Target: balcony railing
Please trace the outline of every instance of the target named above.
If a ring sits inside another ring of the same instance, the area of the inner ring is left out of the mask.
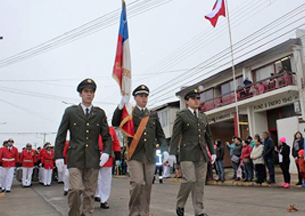
[[[278,74],[245,86],[237,88],[237,100],[239,101],[243,100],[275,90],[281,88],[288,86],[296,86],[296,80],[295,73],[286,71],[282,73]],[[234,91],[224,94],[206,101],[201,104],[201,111],[209,111],[214,109],[220,107],[230,104],[235,103],[235,98]]]

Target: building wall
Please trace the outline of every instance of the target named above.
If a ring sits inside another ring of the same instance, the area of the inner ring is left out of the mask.
[[[165,127],[163,124],[162,128],[163,128],[166,139],[171,138],[173,129],[174,122],[175,120],[176,114],[179,110],[179,108],[175,107],[164,107],[166,108],[157,111],[158,113],[159,118],[162,125],[162,122],[164,122],[164,119],[162,118],[166,118],[167,125],[166,123]],[[166,115],[161,115],[161,113],[166,113]]]

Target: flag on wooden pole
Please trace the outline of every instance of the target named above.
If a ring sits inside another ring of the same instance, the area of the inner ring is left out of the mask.
[[[116,56],[112,75],[114,79],[118,82],[122,96],[127,95],[131,96],[131,60],[129,42],[128,25],[127,20],[126,9],[126,5],[124,1],[122,3],[122,10],[121,14],[119,31],[117,47]],[[124,106],[120,126],[121,130],[128,136],[133,137],[134,135],[134,128],[132,116],[132,107],[129,101]]]
[[[204,17],[209,20],[213,26],[214,27],[216,26],[219,16],[221,16],[221,15],[225,17],[226,15],[225,8],[225,4],[224,0],[216,0],[216,2],[214,6],[212,11]]]

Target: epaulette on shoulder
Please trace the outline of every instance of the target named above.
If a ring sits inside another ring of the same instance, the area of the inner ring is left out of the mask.
[[[70,106],[67,108],[66,109],[67,111],[77,109],[78,107],[78,105],[74,105]]]
[[[183,114],[187,112],[188,110],[189,109],[184,109],[179,111],[178,110],[177,114]]]

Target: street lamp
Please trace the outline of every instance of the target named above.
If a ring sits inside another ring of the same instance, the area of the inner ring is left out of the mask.
[[[0,40],[4,39],[3,38],[3,36],[0,36]]]

